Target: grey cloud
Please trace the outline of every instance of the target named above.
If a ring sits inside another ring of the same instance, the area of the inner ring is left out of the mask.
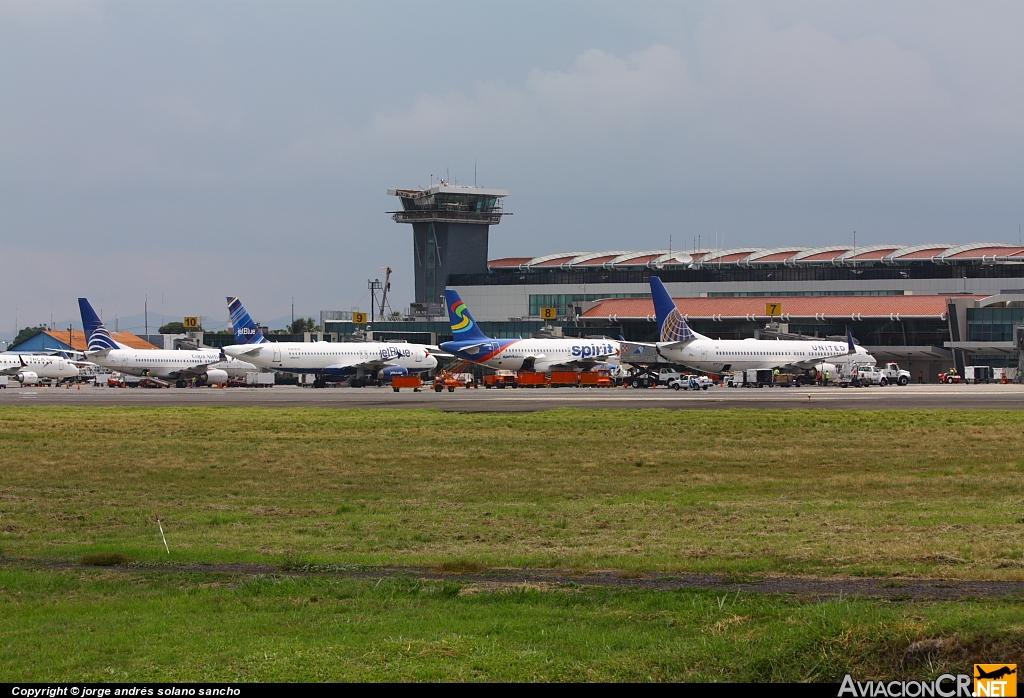
[[[509,188],[511,217],[493,231],[492,254],[535,254],[563,249],[663,246],[667,241],[724,235],[732,245],[846,241],[854,228],[862,241],[1012,239],[1021,216],[1024,52],[1016,36],[1024,11],[1012,4],[537,4],[514,5],[362,4],[118,4],[4,3],[0,8],[0,90],[0,214],[9,259],[33,260],[9,266],[0,294],[0,332],[13,326],[12,305],[47,318],[53,302],[73,317],[77,294],[119,297],[124,307],[162,291],[188,312],[220,316],[223,295],[238,293],[257,316],[283,317],[294,294],[304,312],[366,305],[365,279],[393,265],[397,299],[411,295],[409,230],[390,221],[386,187],[421,185],[450,166],[462,182],[470,181],[476,160],[484,184]]]

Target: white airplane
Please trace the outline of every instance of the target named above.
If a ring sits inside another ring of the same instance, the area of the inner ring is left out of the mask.
[[[848,330],[846,342],[819,340],[716,340],[697,333],[688,327],[660,278],[651,276],[650,283],[661,340],[654,345],[659,355],[668,360],[699,371],[714,373],[751,369],[770,369],[790,367],[808,371],[830,359],[856,356],[864,364],[874,364],[876,360],[861,347],[854,344],[852,335]],[[628,355],[623,360],[628,363]]]
[[[62,356],[31,354],[0,354],[0,375],[12,376],[17,381],[23,385],[34,385],[39,383],[40,379],[54,379],[73,378],[78,376],[80,370],[73,362]]]
[[[360,342],[269,342],[236,297],[228,297],[227,302],[237,344],[223,347],[225,354],[251,362],[261,367],[287,372],[313,374],[317,375],[314,387],[324,387],[328,376],[351,379],[354,386],[365,384],[365,373],[379,373],[381,378],[432,371],[438,365],[428,346],[408,343]]]
[[[494,339],[485,335],[473,319],[466,305],[455,290],[446,290],[445,294],[454,340],[442,344],[441,348],[459,358],[496,369],[521,370],[547,372],[556,367],[565,367],[571,370],[593,368],[599,365],[618,362],[620,347],[619,341],[607,339],[598,340],[541,338],[521,339]]]
[[[88,349],[85,353],[86,358],[97,365],[111,370],[138,376],[147,376],[176,382],[177,387],[186,387],[190,379],[195,379],[197,384],[224,384],[231,377],[244,377],[246,372],[254,372],[258,370],[253,364],[226,358],[219,351],[212,349],[180,350],[139,350],[124,346],[115,341],[86,298],[78,298]]]

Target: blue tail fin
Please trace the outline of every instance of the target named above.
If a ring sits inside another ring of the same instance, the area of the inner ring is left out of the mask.
[[[694,339],[698,336],[689,328],[659,277],[653,276],[649,278],[659,329],[659,342],[684,342]]]
[[[482,340],[490,339],[481,331],[457,292],[453,290],[446,290],[445,294],[453,337],[453,341]]]
[[[230,319],[237,344],[261,344],[267,342],[260,329],[247,312],[237,297],[227,297]]]
[[[78,298],[80,311],[89,351],[98,351],[108,349],[118,349],[119,345],[111,336],[91,305],[86,298]]]

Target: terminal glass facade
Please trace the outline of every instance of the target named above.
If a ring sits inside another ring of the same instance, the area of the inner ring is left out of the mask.
[[[988,307],[984,308],[967,308],[967,342],[1014,342],[1014,326],[1024,322],[1024,308],[1018,307]]]
[[[839,291],[826,291],[775,291],[753,292],[709,292],[707,297],[782,297],[805,296],[809,297],[824,296],[900,296],[904,295],[904,290],[861,290]]]

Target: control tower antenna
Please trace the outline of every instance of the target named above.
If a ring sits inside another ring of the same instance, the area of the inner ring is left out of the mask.
[[[377,310],[376,303],[377,292],[382,290],[383,286],[379,279],[369,280],[368,278],[368,289],[370,292],[371,297],[370,304],[370,317],[373,318]]]

